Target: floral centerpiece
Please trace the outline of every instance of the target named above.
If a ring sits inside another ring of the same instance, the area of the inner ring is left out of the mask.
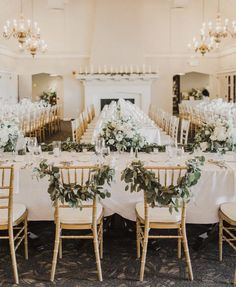
[[[16,122],[14,121],[0,121],[0,150],[2,150],[6,152],[10,152],[15,150],[15,145],[16,147],[17,140],[20,134],[20,131]]]
[[[214,121],[211,121],[211,122],[201,127],[197,132],[195,136],[194,143],[194,148],[199,148],[203,151],[208,151],[215,152],[220,151],[231,150],[234,139],[235,130],[233,127],[232,121],[230,119],[226,120],[222,118],[218,118]]]
[[[130,118],[126,119],[122,117],[119,117],[119,118],[112,121],[107,121],[104,125],[99,135],[99,137],[104,139],[107,146],[114,150],[115,149],[119,151],[120,149],[128,150],[131,148],[136,148],[141,149],[146,145],[146,141],[144,137],[140,135],[140,134],[137,130],[137,128],[133,122]]]

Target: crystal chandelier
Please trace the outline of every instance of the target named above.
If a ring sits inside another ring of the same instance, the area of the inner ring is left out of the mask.
[[[188,48],[193,49],[196,53],[199,52],[200,52],[203,57],[206,53],[211,51],[214,47],[214,38],[209,36],[208,32],[206,32],[206,24],[203,22],[201,29],[200,30],[200,40],[196,40],[198,39],[195,37],[193,38],[192,43],[193,44],[188,44]],[[203,21],[204,21],[204,9],[205,4],[204,0],[202,2],[202,15]]]
[[[40,29],[37,23],[30,19],[26,20],[23,15],[22,2],[22,0],[20,0],[20,15],[19,19],[15,19],[11,21],[7,19],[6,23],[3,28],[3,36],[5,39],[9,39],[12,37],[16,38],[19,43],[19,47],[21,51],[28,50],[33,57],[34,57],[38,51],[45,52],[47,48],[47,46],[44,40],[41,40]],[[33,15],[33,0],[32,1],[32,17]]]
[[[205,25],[203,22],[203,26],[201,30],[200,31],[200,40],[198,41],[195,36],[192,41],[192,44],[190,44],[187,46],[191,49],[192,47],[196,53],[199,52],[204,56],[206,53],[211,51],[214,47],[214,41],[213,37],[209,37],[206,33],[205,29]]]
[[[214,42],[215,41],[218,47],[222,39],[227,37],[231,35],[233,37],[235,37],[236,35],[236,21],[232,21],[231,26],[231,28],[229,24],[229,19],[226,18],[224,21],[222,21],[220,9],[220,0],[218,0],[218,4],[216,20],[215,26],[213,26],[212,22],[210,22],[208,23],[209,35],[214,38]]]
[[[32,35],[32,36],[26,39],[25,45],[25,49],[34,57],[37,53],[38,52],[45,53],[47,49],[47,45],[44,40],[40,39],[40,37],[35,36],[37,35]]]

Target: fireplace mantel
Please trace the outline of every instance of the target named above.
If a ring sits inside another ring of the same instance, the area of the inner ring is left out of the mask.
[[[84,103],[85,107],[89,106],[89,105],[93,104],[95,108],[96,114],[99,114],[101,109],[101,99],[134,99],[136,105],[140,107],[144,112],[148,113],[149,106],[151,102],[151,90],[152,82],[157,79],[157,77],[153,78],[146,79],[144,80],[140,78],[134,78],[128,80],[124,78],[119,78],[119,80],[110,79],[109,77],[106,77],[102,80],[95,79],[91,80],[83,80],[84,92]]]
[[[159,78],[159,74],[157,73],[152,72],[150,73],[86,73],[74,73],[75,78],[83,82],[86,81],[134,81],[140,80],[141,81],[152,81]]]

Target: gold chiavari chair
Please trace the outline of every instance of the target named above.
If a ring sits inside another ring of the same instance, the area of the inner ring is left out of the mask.
[[[181,124],[180,139],[180,144],[185,145],[188,143],[188,137],[190,125],[190,121],[188,120],[186,120],[182,118],[181,120]]]
[[[76,130],[77,132],[76,127],[76,120],[72,120],[71,122],[72,134],[72,141],[75,142],[77,141],[77,137]]]
[[[54,281],[58,254],[59,252],[59,257],[62,258],[62,239],[88,239],[93,240],[98,275],[99,281],[103,281],[102,274],[100,258],[103,259],[103,208],[101,204],[97,203],[97,199],[95,197],[92,202],[84,202],[82,208],[72,208],[67,205],[57,202],[55,209],[55,221],[56,227],[55,242],[53,256],[51,275],[51,281]],[[62,184],[67,184],[71,185],[72,191],[74,184],[78,184],[83,185],[90,180],[91,173],[94,168],[93,166],[76,166],[72,167],[64,167],[60,168],[60,179]],[[62,230],[90,230],[92,234],[84,235],[64,235]]]
[[[173,138],[176,143],[178,139],[179,123],[179,118],[178,118],[174,116],[172,116],[170,122],[169,135]]]
[[[149,239],[178,239],[178,258],[181,258],[181,242],[182,242],[186,259],[188,270],[190,280],[193,280],[193,275],[187,240],[186,231],[186,204],[183,202],[179,212],[174,211],[170,214],[168,206],[160,206],[150,207],[147,201],[146,195],[144,190],[144,201],[136,204],[136,224],[137,256],[139,259],[141,255],[140,281],[144,280],[144,274],[148,242]],[[157,166],[153,167],[145,167],[155,173],[160,183],[166,187],[167,189],[169,185],[175,185],[180,177],[183,176],[186,171],[186,167],[180,167]],[[178,235],[149,235],[150,229],[175,229],[178,231]],[[142,247],[142,257],[141,254],[141,245]]]
[[[8,231],[8,235],[1,235],[0,239],[5,239],[9,240],[10,250],[11,257],[13,270],[15,283],[19,285],[19,280],[17,267],[16,256],[16,250],[24,239],[25,253],[25,258],[28,259],[28,249],[27,226],[27,220],[28,212],[26,208],[23,204],[13,204],[13,184],[14,170],[13,165],[9,167],[0,167],[0,231]],[[14,230],[18,232],[14,235]]]
[[[221,262],[223,258],[223,244],[224,240],[226,242],[236,251],[236,234],[235,236],[236,228],[236,202],[229,202],[221,204],[221,205],[219,209],[219,258]],[[236,284],[236,267],[235,269],[234,280],[234,284]],[[226,224],[223,223],[226,222]]]
[[[93,104],[92,103],[91,108],[92,119],[94,119],[96,114],[95,113],[95,108]]]

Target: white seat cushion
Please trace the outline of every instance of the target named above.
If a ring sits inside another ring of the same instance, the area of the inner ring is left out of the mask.
[[[92,224],[92,208],[81,208],[83,209],[77,208],[60,208],[59,210],[59,214],[60,222],[64,224]],[[97,220],[102,214],[103,208],[101,204],[98,203],[97,206]]]
[[[227,217],[234,221],[236,221],[236,202],[227,202],[229,203],[225,203],[221,204],[220,209]]]
[[[13,223],[19,219],[24,213],[26,211],[26,207],[22,204],[16,204],[18,203],[14,204],[13,205],[13,215],[12,220],[13,218]],[[0,209],[0,225],[3,225],[8,224],[8,210],[6,209]]]
[[[181,219],[181,208],[179,212],[176,212],[174,209],[171,214],[168,207],[153,207],[155,208],[149,207],[149,222],[168,223],[175,223],[180,221]],[[144,221],[144,203],[142,202],[140,202],[136,204],[136,210],[140,218],[142,218]]]

